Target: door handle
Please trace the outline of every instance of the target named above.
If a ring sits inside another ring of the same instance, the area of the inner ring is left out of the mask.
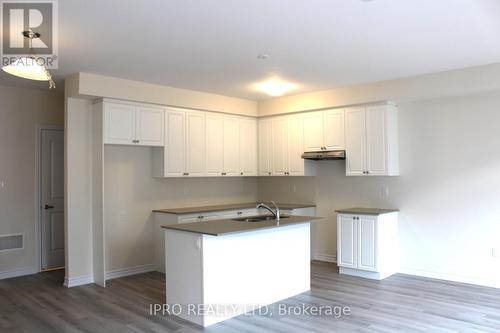
[[[54,206],[46,204],[44,207],[45,210],[52,209],[54,208]]]

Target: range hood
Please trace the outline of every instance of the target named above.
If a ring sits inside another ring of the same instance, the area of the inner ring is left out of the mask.
[[[301,155],[303,159],[314,160],[345,160],[345,150],[335,150],[333,151],[328,151],[306,152]]]

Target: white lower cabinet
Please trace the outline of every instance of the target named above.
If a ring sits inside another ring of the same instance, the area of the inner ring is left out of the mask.
[[[383,279],[397,272],[398,268],[398,212],[385,213],[387,214],[374,215],[338,214],[337,219],[337,261],[341,274],[346,274],[364,277],[374,279]]]

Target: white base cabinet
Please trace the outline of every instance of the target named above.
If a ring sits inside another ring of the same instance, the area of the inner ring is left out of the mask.
[[[340,273],[345,274],[380,280],[385,278],[397,272],[399,264],[398,251],[398,212],[385,213],[387,214],[373,215],[343,214],[338,214],[337,219],[337,263],[340,268]]]

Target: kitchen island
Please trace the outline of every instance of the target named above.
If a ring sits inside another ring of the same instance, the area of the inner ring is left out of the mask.
[[[166,267],[166,301],[173,313],[189,321],[205,327],[310,290],[310,223],[317,217],[289,216],[280,218],[279,224],[274,218],[257,222],[237,221],[230,219],[208,221],[200,223],[189,223],[164,226],[165,231]]]

